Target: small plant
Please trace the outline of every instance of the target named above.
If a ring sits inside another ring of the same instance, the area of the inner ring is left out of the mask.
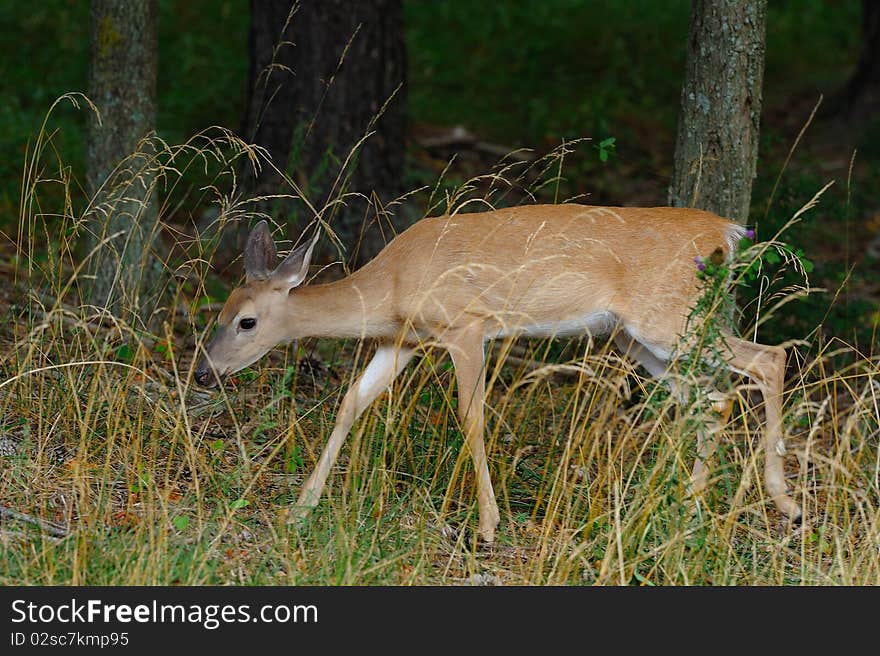
[[[598,151],[599,160],[604,163],[607,162],[615,151],[616,145],[616,137],[609,137],[602,140],[597,144],[594,144],[594,148]]]

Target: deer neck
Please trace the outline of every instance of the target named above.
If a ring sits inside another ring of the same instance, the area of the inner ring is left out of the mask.
[[[374,277],[368,284],[355,273],[340,280],[323,284],[303,286],[292,292],[288,299],[289,307],[298,336],[349,338],[378,337],[393,337],[397,330],[392,309],[390,288],[384,284],[377,284]]]

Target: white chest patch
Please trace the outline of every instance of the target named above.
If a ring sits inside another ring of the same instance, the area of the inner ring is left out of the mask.
[[[380,346],[364,371],[358,386],[358,394],[364,397],[374,396],[384,387],[390,386],[393,379],[396,366],[400,356],[397,350],[386,346]]]

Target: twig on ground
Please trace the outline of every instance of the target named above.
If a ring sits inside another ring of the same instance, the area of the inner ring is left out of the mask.
[[[0,505],[0,518],[7,518],[24,522],[37,526],[44,531],[56,537],[64,537],[68,535],[68,530],[64,527],[59,525]]]

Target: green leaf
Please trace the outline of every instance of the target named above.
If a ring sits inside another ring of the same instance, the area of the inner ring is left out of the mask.
[[[247,368],[236,374],[242,382],[246,381],[247,382],[255,380],[257,377],[257,372],[251,368]]]
[[[301,455],[299,446],[294,446],[286,462],[286,468],[289,473],[293,474],[300,468],[303,466],[303,460]]]
[[[183,531],[187,528],[189,524],[189,520],[188,516],[183,515],[179,515],[173,518],[172,523],[178,531]]]
[[[247,507],[250,503],[247,499],[239,498],[231,503],[230,506],[231,509],[236,510],[241,509]]]
[[[598,152],[598,157],[601,162],[607,162],[610,156],[614,152],[615,146],[616,138],[612,137],[608,137],[593,146]]]
[[[633,573],[635,579],[641,583],[641,584],[646,586],[655,587],[655,584],[651,581],[643,576],[639,572],[635,571]]]
[[[134,358],[134,352],[132,348],[127,344],[123,344],[116,348],[115,354],[117,361],[125,363],[131,363]]]

